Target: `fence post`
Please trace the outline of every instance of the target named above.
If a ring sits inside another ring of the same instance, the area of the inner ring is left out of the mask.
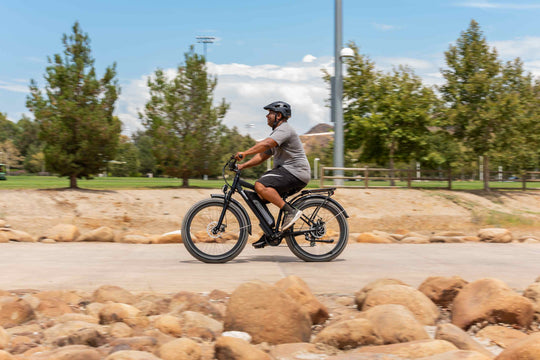
[[[452,175],[451,168],[449,168],[448,171],[448,190],[451,190],[452,188]]]
[[[369,171],[367,167],[365,168],[364,169],[364,178],[365,188],[368,188],[369,184]]]
[[[320,187],[323,188],[324,186],[324,167],[320,166]]]
[[[411,186],[411,183],[412,173],[414,170],[412,169],[408,169],[407,174],[407,186],[410,190]]]
[[[526,191],[526,181],[527,173],[526,171],[522,173],[522,190],[525,191]]]

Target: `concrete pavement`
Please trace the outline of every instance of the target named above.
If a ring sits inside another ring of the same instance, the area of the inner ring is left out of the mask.
[[[540,244],[497,244],[475,243],[451,244],[351,244],[338,259],[328,263],[307,263],[297,259],[285,245],[275,248],[253,249],[249,244],[238,258],[226,264],[205,264],[193,259],[181,244],[145,245],[110,243],[2,243],[0,247],[0,289],[6,290],[23,289],[74,289],[91,291],[102,285],[108,284],[120,286],[131,291],[153,291],[161,293],[172,293],[182,290],[204,292],[216,289],[231,291],[241,283],[252,280],[260,280],[271,283],[289,275],[297,275],[304,279],[315,293],[331,293],[352,294],[372,280],[387,277],[399,279],[416,287],[429,276],[441,275],[446,276],[459,275],[469,282],[484,277],[498,278],[517,290],[523,290],[540,275]]]

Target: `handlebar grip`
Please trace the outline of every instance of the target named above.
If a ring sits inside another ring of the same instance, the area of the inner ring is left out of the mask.
[[[244,156],[241,154],[237,156],[240,158],[238,159],[243,159]]]

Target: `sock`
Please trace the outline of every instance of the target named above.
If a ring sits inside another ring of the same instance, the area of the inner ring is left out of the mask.
[[[282,208],[283,211],[287,213],[289,213],[293,211],[294,210],[289,204],[285,203],[285,204]]]

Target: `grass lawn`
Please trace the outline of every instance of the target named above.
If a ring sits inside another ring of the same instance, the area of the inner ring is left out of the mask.
[[[180,188],[183,180],[175,178],[117,177],[97,177],[90,180],[78,179],[78,187],[85,189],[93,189],[97,190],[110,189],[147,189]],[[0,181],[0,189],[54,189],[65,188],[69,186],[69,180],[66,178],[61,178],[53,176],[8,176],[6,181]],[[220,179],[207,180],[197,179],[190,179],[189,183],[190,187],[219,189],[223,186],[224,181]],[[483,186],[482,182],[478,181],[454,181],[452,184],[452,190],[481,190]],[[412,182],[412,188],[446,188],[448,182],[442,181],[424,181],[420,182]],[[522,186],[521,182],[518,181],[514,182],[490,182],[490,186],[494,188],[514,189],[521,190]],[[370,188],[387,187],[390,185],[388,181],[369,181]],[[364,181],[345,181],[345,187],[355,187],[364,188]],[[526,184],[528,189],[540,189],[540,182],[530,182]],[[316,188],[320,187],[320,180],[312,180],[307,188]],[[406,188],[407,182],[396,182],[397,187]],[[333,182],[330,180],[325,181],[325,186],[332,186]]]

